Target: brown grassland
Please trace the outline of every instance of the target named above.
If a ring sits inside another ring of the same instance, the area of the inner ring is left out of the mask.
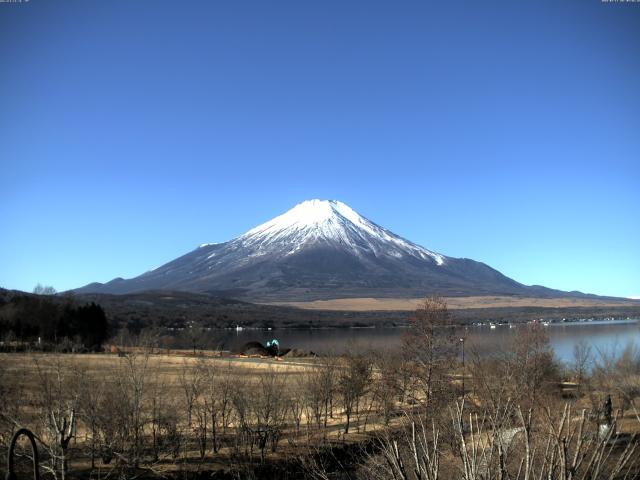
[[[22,425],[37,435],[43,478],[295,478],[438,479],[461,478],[466,480],[609,479],[637,478],[640,473],[640,352],[631,347],[608,358],[595,356],[585,344],[576,349],[574,362],[569,367],[556,364],[543,328],[531,324],[515,342],[489,358],[468,352],[463,364],[458,354],[461,341],[455,328],[447,326],[447,305],[440,299],[427,299],[415,312],[401,351],[352,352],[340,357],[292,359],[244,358],[198,351],[163,353],[150,342],[110,354],[0,353],[0,448],[6,453],[12,434]],[[28,475],[28,451],[20,441],[18,471]]]
[[[467,297],[446,297],[449,310],[484,308],[527,307],[545,307],[556,308],[579,307],[600,307],[639,306],[640,302],[634,300],[606,298],[577,298],[565,297],[553,298],[502,296],[471,296]],[[353,311],[414,311],[425,300],[420,298],[343,298],[337,299],[291,302],[282,302],[277,304],[307,309],[318,310]]]

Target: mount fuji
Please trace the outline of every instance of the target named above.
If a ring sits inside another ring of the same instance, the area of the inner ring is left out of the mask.
[[[207,293],[256,301],[298,301],[366,297],[386,297],[409,298],[433,294],[452,296],[496,295],[564,296],[568,293],[535,286],[531,287],[518,283],[483,263],[468,259],[448,257],[411,242],[370,221],[342,202],[333,200],[310,200],[299,204],[285,213],[248,231],[244,235],[224,243],[206,244],[160,267],[131,279],[118,278],[104,284],[92,283],[75,291],[82,293],[131,293],[149,290],[172,290]]]

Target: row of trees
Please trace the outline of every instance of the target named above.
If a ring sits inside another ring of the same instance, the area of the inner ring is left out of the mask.
[[[97,350],[107,338],[109,333],[109,325],[104,311],[101,306],[94,303],[83,305],[77,304],[72,297],[65,297],[59,298],[48,295],[34,295],[24,294],[11,296],[6,302],[0,304],[0,336],[8,345],[14,342],[33,342],[58,345],[66,343],[70,345],[91,350]]]

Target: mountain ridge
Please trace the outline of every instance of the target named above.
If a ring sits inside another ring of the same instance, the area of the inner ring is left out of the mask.
[[[581,296],[586,294],[565,292],[538,286],[526,286],[504,275],[486,264],[469,259],[449,257],[433,251],[399,236],[359,214],[349,206],[337,200],[308,200],[297,205],[288,211],[251,229],[241,236],[223,243],[205,244],[161,266],[131,279],[116,278],[106,283],[92,283],[76,290],[80,293],[131,293],[149,290],[177,290],[214,294],[253,301],[310,300],[371,296],[408,298],[434,294],[450,296],[495,295]]]

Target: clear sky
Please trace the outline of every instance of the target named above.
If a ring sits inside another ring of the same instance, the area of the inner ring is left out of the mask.
[[[31,290],[38,281],[64,291],[90,282],[135,276],[193,249],[200,243],[226,241],[309,198],[339,199],[377,223],[425,247],[447,255],[483,261],[522,283],[617,296],[640,296],[640,4],[585,1],[300,1],[25,0],[21,3],[0,3],[0,287]]]

